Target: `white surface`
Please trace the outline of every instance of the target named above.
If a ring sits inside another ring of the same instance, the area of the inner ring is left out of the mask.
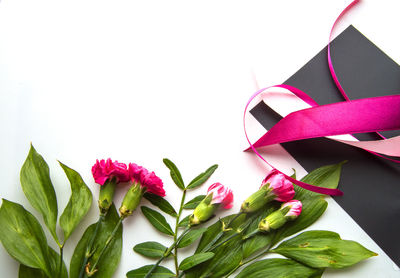
[[[257,188],[267,169],[253,154],[241,152],[247,146],[242,129],[242,113],[246,102],[257,86],[253,75],[255,71],[259,86],[279,84],[297,70],[325,45],[330,28],[335,18],[350,1],[146,1],[43,1],[1,0],[0,6],[0,124],[2,131],[0,142],[1,182],[0,197],[21,203],[29,210],[34,211],[25,198],[19,184],[19,170],[27,154],[30,141],[48,162],[59,201],[59,214],[64,209],[69,197],[69,185],[57,163],[56,159],[79,171],[97,199],[98,186],[93,182],[90,169],[96,158],[110,158],[125,162],[135,162],[155,171],[164,180],[169,202],[177,204],[180,196],[161,160],[167,156],[179,166],[186,182],[213,163],[221,165],[209,183],[219,181],[234,189],[236,201],[232,211],[237,211],[242,200]],[[312,228],[338,231],[343,238],[357,240],[380,255],[348,270],[327,272],[323,277],[400,277],[400,273],[375,243],[331,200],[327,212]],[[400,6],[398,1],[371,1],[362,2],[345,20],[338,31],[352,23],[398,63],[400,58],[399,42],[395,35],[398,24],[397,13]],[[155,231],[138,211],[134,216],[125,222],[123,256],[115,277],[124,277],[127,271],[152,262],[134,253],[131,248],[137,243],[156,239],[168,245],[168,239]],[[269,158],[275,165],[287,171],[294,167],[302,174],[306,173],[278,146],[270,148]],[[97,208],[94,202],[88,217],[68,241],[65,251],[65,260],[68,264],[74,248],[85,227],[97,218]],[[0,247],[0,265],[3,277],[17,277],[18,264]],[[252,136],[254,140],[262,129],[253,121]],[[207,190],[205,186],[189,194],[188,199]],[[123,194],[122,189],[115,200],[118,205]]]

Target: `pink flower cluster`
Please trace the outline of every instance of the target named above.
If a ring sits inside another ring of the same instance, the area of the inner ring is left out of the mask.
[[[286,179],[286,177],[276,169],[272,169],[268,174],[263,181],[261,187],[265,186],[266,184],[271,189],[271,193],[275,195],[274,200],[282,202],[286,202],[294,198],[295,193],[292,182]]]
[[[142,187],[146,187],[148,192],[164,197],[165,195],[165,191],[163,188],[163,183],[161,179],[157,176],[156,176],[154,172],[150,172],[146,169],[145,168],[134,163],[130,163],[129,166],[129,173],[132,180],[134,182],[140,183]]]
[[[207,195],[211,193],[213,194],[211,204],[221,204],[222,208],[226,209],[230,209],[233,205],[233,194],[231,190],[227,187],[223,185],[220,183],[214,183],[208,188]]]
[[[273,168],[268,174],[263,181],[261,187],[267,184],[270,188],[273,195],[275,195],[274,200],[279,201],[284,203],[281,208],[290,207],[290,211],[285,215],[288,217],[294,218],[298,217],[301,213],[302,209],[302,203],[297,200],[293,200],[295,193],[293,185],[285,176],[277,170]]]
[[[123,163],[119,163],[118,161],[113,162],[109,157],[107,160],[96,160],[96,162],[92,168],[92,172],[95,182],[102,185],[109,179],[116,178],[117,183],[122,182],[126,182],[130,180],[130,178],[128,170],[127,165]]]
[[[124,182],[132,181],[139,184],[143,187],[149,192],[163,197],[165,196],[165,192],[163,188],[163,182],[154,172],[150,172],[143,167],[139,166],[134,163],[130,163],[128,168],[126,164],[115,161],[114,162],[109,158],[106,160],[96,160],[96,162],[92,168],[92,172],[95,182],[102,185],[109,179],[115,178],[117,183]]]

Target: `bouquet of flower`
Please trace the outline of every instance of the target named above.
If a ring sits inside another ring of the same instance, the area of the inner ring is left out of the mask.
[[[327,206],[324,196],[295,186],[276,170],[272,170],[263,181],[259,189],[248,197],[242,204],[239,212],[220,219],[206,228],[206,223],[214,216],[218,209],[230,209],[233,205],[233,194],[230,189],[218,182],[209,186],[207,193],[186,201],[187,192],[206,183],[218,166],[213,165],[186,185],[176,165],[166,158],[163,163],[169,168],[172,180],[183,191],[178,211],[164,198],[165,192],[162,180],[154,173],[134,163],[127,165],[110,159],[97,161],[92,168],[93,179],[100,185],[99,198],[99,219],[87,228],[75,248],[68,270],[63,258],[63,248],[72,233],[88,212],[92,202],[92,194],[78,173],[60,162],[71,185],[71,194],[69,202],[58,220],[57,199],[50,178],[48,165],[32,146],[20,174],[21,186],[32,207],[39,212],[45,225],[59,248],[59,253],[51,248],[39,221],[21,205],[4,199],[0,211],[0,239],[7,252],[20,263],[19,278],[34,277],[112,277],[121,258],[123,221],[135,211],[144,196],[154,207],[140,206],[142,213],[157,230],[171,237],[171,245],[167,247],[153,240],[137,244],[133,249],[139,254],[156,260],[154,264],[145,266],[128,272],[127,277],[227,277],[236,272],[238,277],[320,277],[326,268],[344,268],[376,255],[356,242],[342,239],[338,234],[330,231],[306,231],[298,234],[317,220],[324,212]],[[301,181],[329,188],[337,188],[343,163],[318,168],[306,176]],[[117,211],[113,197],[120,184],[128,184],[130,187]],[[194,254],[184,259],[178,258],[179,250],[195,243],[200,239]],[[170,258],[174,260],[175,272],[160,264]],[[287,258],[261,259],[271,253],[282,255]],[[175,225],[173,230],[163,213],[174,219]],[[62,241],[56,231],[57,221],[63,233]],[[183,210],[194,210],[184,218]]]

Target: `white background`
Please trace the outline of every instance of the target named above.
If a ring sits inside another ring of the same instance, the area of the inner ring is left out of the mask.
[[[63,211],[70,194],[69,184],[57,163],[57,159],[81,173],[97,200],[98,188],[91,176],[90,169],[96,159],[111,157],[125,163],[134,162],[155,171],[164,181],[168,201],[177,205],[181,193],[170,180],[169,174],[161,159],[168,156],[180,169],[186,182],[214,163],[220,164],[218,170],[205,186],[189,194],[188,199],[205,192],[207,186],[218,181],[232,188],[235,194],[235,205],[231,212],[237,211],[242,201],[259,186],[268,169],[254,154],[241,152],[247,146],[242,127],[243,109],[249,97],[260,86],[278,84],[285,80],[326,45],[330,29],[337,16],[350,0],[322,1],[172,1],[111,1],[1,0],[0,5],[0,146],[0,196],[21,204],[33,212],[20,187],[19,171],[26,157],[31,142],[48,162],[59,203],[59,215]],[[400,42],[398,37],[400,1],[379,1],[365,0],[351,11],[337,28],[337,34],[351,23],[396,61],[400,62]],[[327,271],[323,277],[400,277],[400,272],[382,251],[331,199],[329,209],[311,229],[327,229],[339,232],[344,239],[357,240],[380,255],[351,268],[343,271]],[[152,262],[131,251],[134,245],[143,241],[156,240],[168,245],[170,241],[151,227],[139,211],[124,223],[124,244],[122,260],[114,277],[125,277],[125,272]],[[302,176],[305,172],[279,147],[271,147],[267,158],[287,174],[293,166]],[[75,245],[86,227],[97,219],[97,206],[95,200],[88,216],[65,245],[65,260],[68,266]],[[17,277],[18,264],[0,247],[0,267],[3,277]],[[250,125],[253,140],[264,130],[253,120]],[[120,188],[116,197],[117,207],[127,188]],[[189,249],[182,254],[188,255],[193,251]],[[55,247],[50,237],[49,243]]]

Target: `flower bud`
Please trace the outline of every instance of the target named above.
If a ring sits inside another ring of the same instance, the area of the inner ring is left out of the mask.
[[[284,203],[279,210],[275,211],[262,220],[259,224],[258,228],[259,230],[268,232],[272,229],[277,229],[284,225],[287,221],[296,219],[300,215],[302,208],[302,203],[297,200],[291,200],[291,201]]]
[[[115,188],[117,183],[115,178],[111,178],[113,179],[108,179],[100,188],[99,198],[98,203],[100,211],[101,214],[105,214],[113,203],[113,199],[115,191]]]
[[[241,211],[246,213],[250,213],[258,210],[271,201],[274,200],[283,202],[291,200],[294,196],[295,192],[292,184],[284,175],[280,173],[274,168],[265,178],[262,183],[259,190],[254,193],[243,202],[241,207]]]
[[[210,219],[211,217],[218,208],[221,207],[224,209],[230,209],[233,205],[233,195],[232,191],[228,188],[219,183],[215,183],[208,188],[207,195],[199,204],[195,209],[193,213],[189,218],[189,222],[191,226],[193,225],[197,225]]]
[[[122,218],[125,218],[132,214],[139,204],[143,195],[146,190],[146,189],[139,184],[138,183],[134,183],[127,192],[123,200],[120,208],[119,209],[120,214]]]

